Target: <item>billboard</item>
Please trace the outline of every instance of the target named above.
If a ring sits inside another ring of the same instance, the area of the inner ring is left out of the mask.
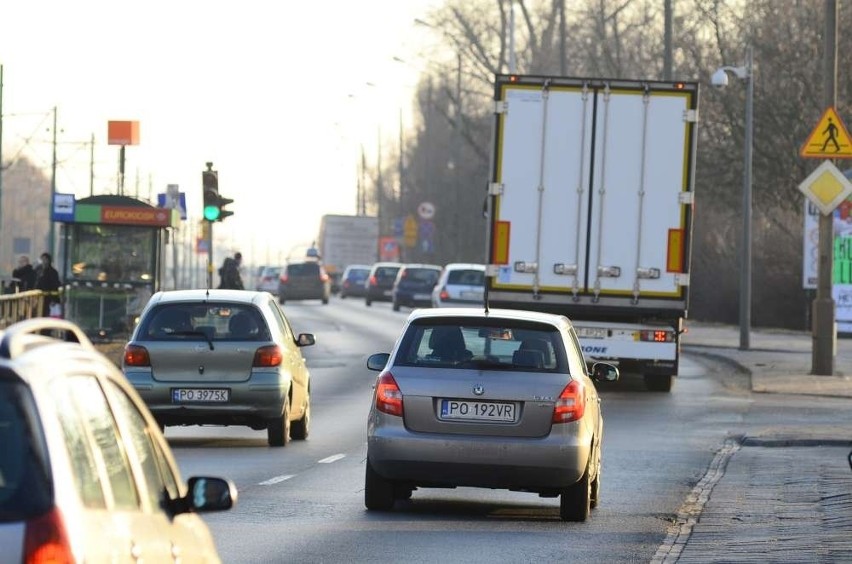
[[[837,329],[839,333],[852,333],[852,198],[848,198],[833,211],[834,238],[833,242],[832,295],[835,302]],[[805,198],[803,266],[803,288],[808,289],[817,289],[819,262],[819,209]]]

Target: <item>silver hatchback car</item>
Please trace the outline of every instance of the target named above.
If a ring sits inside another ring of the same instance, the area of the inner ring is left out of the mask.
[[[2,562],[170,562],[182,559],[194,562],[220,562],[211,532],[198,513],[229,509],[238,497],[232,482],[220,478],[194,477],[185,485],[169,447],[156,422],[136,393],[111,361],[96,351],[79,327],[65,320],[40,318],[19,322],[0,332],[0,542]]]
[[[367,368],[378,371],[367,427],[367,453],[364,503],[369,510],[391,510],[396,499],[407,499],[416,488],[469,486],[532,492],[544,497],[560,497],[560,515],[563,520],[584,521],[599,501],[601,478],[601,442],[603,438],[603,421],[594,381],[616,381],[619,375],[616,367],[602,362],[592,365],[590,375],[571,322],[563,316],[528,311],[451,308],[439,310],[416,310],[410,314],[393,352],[370,355]]]
[[[300,348],[315,344],[313,333],[295,335],[289,322],[271,294],[264,292],[237,290],[199,290],[160,291],[150,299],[125,349],[121,368],[162,426],[205,424],[228,425],[246,425],[256,430],[266,429],[269,446],[285,446],[291,438],[304,441],[308,436],[310,427],[310,374]]]

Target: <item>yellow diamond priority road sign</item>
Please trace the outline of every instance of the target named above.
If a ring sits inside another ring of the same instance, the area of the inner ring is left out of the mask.
[[[852,192],[852,184],[838,168],[830,161],[825,161],[806,178],[799,186],[799,190],[803,192],[813,204],[817,206],[824,215],[831,215],[837,206],[847,199]]]
[[[833,107],[828,107],[800,150],[800,156],[804,158],[852,158],[852,140],[844,124]]]

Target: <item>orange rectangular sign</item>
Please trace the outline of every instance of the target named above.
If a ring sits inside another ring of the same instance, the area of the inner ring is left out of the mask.
[[[509,260],[510,221],[495,221],[492,236],[492,255],[491,259],[493,264],[504,265],[508,264]]]
[[[139,144],[139,121],[108,121],[108,144],[113,145],[135,145]]]
[[[101,223],[108,224],[131,225],[142,225],[164,227],[170,226],[171,222],[171,209],[128,206],[105,206],[101,207]]]
[[[684,243],[684,231],[681,229],[668,229],[667,272],[683,273]]]

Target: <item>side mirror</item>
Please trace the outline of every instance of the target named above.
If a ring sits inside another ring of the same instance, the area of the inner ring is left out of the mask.
[[[389,353],[376,353],[367,358],[367,368],[374,371],[380,371],[384,369],[390,357]]]
[[[300,333],[297,338],[297,346],[301,347],[314,345],[316,341],[314,335],[310,333]]]
[[[606,363],[597,362],[592,365],[591,378],[596,381],[607,382],[614,382],[618,380],[620,375],[617,367],[613,365]]]
[[[237,501],[238,493],[235,485],[229,480],[213,477],[193,477],[188,480],[188,492],[185,498],[180,499],[178,513],[191,512],[204,512],[221,511],[231,509]]]

